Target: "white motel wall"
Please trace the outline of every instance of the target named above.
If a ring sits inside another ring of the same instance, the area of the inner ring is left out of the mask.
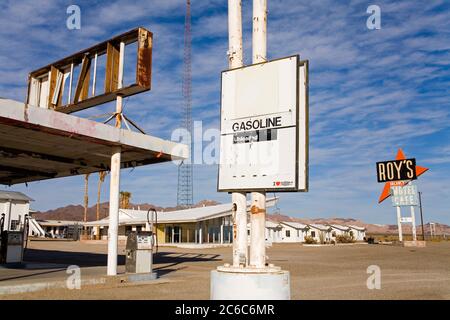
[[[336,241],[336,236],[341,235],[346,235],[353,236],[355,241],[363,241],[366,236],[366,230],[364,227],[321,224],[304,224],[296,222],[286,221],[277,222],[271,221],[266,221],[266,241],[269,243],[304,243],[306,237],[313,238],[318,243]]]
[[[349,226],[351,230],[350,232],[351,232],[353,236],[356,241],[364,241],[364,239],[366,236],[366,229],[363,227],[355,226],[351,225]]]
[[[20,230],[23,226],[25,219],[25,215],[28,215],[30,210],[30,201],[34,201],[24,194],[19,192],[7,191],[0,191],[0,215],[4,214],[4,224],[3,229],[13,231]]]

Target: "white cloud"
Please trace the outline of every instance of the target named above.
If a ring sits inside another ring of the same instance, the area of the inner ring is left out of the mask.
[[[445,1],[379,1],[382,14],[382,29],[373,31],[366,28],[368,2],[360,0],[341,2],[326,0],[303,2],[295,0],[269,1],[268,40],[268,57],[273,58],[299,53],[302,58],[310,60],[311,190],[308,194],[283,194],[280,205],[283,211],[294,215],[319,216],[352,216],[379,223],[394,222],[390,205],[376,205],[381,186],[375,181],[374,162],[395,157],[398,146],[434,168],[419,182],[424,194],[429,194],[428,210],[430,218],[450,222],[443,214],[450,205],[448,197],[437,198],[447,191],[449,165],[448,152],[438,152],[450,148],[449,53],[450,34],[448,27],[450,12],[439,7],[445,6]],[[166,138],[179,125],[182,108],[181,85],[183,54],[184,1],[108,1],[102,2],[80,1],[83,16],[81,32],[69,32],[65,27],[65,4],[58,1],[47,1],[39,6],[34,1],[5,1],[0,7],[0,39],[8,44],[0,49],[0,95],[24,100],[27,71],[135,26],[144,25],[154,32],[153,91],[128,99],[126,110],[128,115],[150,133]],[[227,22],[226,1],[192,2],[193,26],[193,120],[205,120],[204,127],[217,127],[220,98],[220,72],[227,67]],[[138,201],[169,205],[176,201],[176,167],[166,165],[137,169],[133,172],[124,174],[123,187],[132,191]],[[82,201],[82,178],[68,178],[63,180],[33,184],[27,189],[36,198],[38,207],[49,208],[56,206],[47,195],[49,190],[63,186],[68,190],[58,204]],[[196,200],[204,198],[229,199],[229,195],[216,193],[216,167],[195,166]],[[245,63],[251,61],[251,2],[243,2]],[[110,110],[110,105],[84,113],[92,115]],[[169,192],[159,192],[161,185]]]

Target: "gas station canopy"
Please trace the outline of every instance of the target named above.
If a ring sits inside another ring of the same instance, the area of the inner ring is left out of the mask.
[[[0,98],[0,184],[9,185],[61,177],[91,173],[110,169],[112,148],[121,146],[121,168],[135,167],[154,163],[185,159],[188,155],[188,147],[185,145],[128,130],[121,129],[105,124],[43,108],[33,107],[20,102]]]

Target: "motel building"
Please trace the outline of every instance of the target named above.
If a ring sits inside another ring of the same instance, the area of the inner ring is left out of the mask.
[[[352,235],[356,241],[364,241],[366,236],[366,228],[352,225],[349,225],[350,231],[350,235]]]
[[[43,230],[46,237],[55,238],[67,238],[70,233],[71,228],[75,228],[81,226],[81,223],[76,221],[53,220],[41,219],[36,220]]]
[[[29,215],[30,209],[30,202],[34,200],[24,194],[20,192],[8,191],[0,191],[0,217],[3,217],[3,230],[17,231],[22,229],[25,222],[25,216]]]
[[[349,226],[345,226],[336,224],[327,224],[327,226],[331,228],[331,239],[335,241],[337,236],[351,236],[352,234],[351,229]]]
[[[307,232],[309,228],[308,225],[296,222],[286,221],[277,222],[268,220],[266,222],[266,241],[268,244],[275,243],[300,243],[304,242]]]
[[[329,242],[333,239],[331,239],[332,228],[329,226],[321,224],[309,224],[308,226],[309,228],[306,233],[306,236],[310,237],[316,240],[318,243]]]
[[[282,236],[283,226],[278,222],[276,222],[268,220],[265,225],[265,236],[266,242],[270,243],[268,244],[282,242]],[[250,226],[248,223],[248,233],[250,233]]]
[[[336,236],[343,235],[347,235],[352,237],[356,241],[364,241],[365,236],[366,228],[352,225],[346,226],[334,224],[329,224],[331,225],[327,225],[331,228],[331,236],[333,240],[336,240]]]
[[[284,221],[278,222],[270,221],[266,221],[266,240],[268,244],[275,243],[304,243],[307,236],[315,239],[318,243],[336,241],[336,236],[343,235],[348,235],[353,237],[355,241],[364,241],[366,229],[364,227],[352,226],[347,226],[332,224],[303,224],[298,222]]]
[[[288,221],[286,222],[280,222],[281,227],[282,225],[283,230],[282,232],[283,236],[281,240],[281,242],[304,242],[305,238],[306,235],[309,228],[307,225],[301,223]]]

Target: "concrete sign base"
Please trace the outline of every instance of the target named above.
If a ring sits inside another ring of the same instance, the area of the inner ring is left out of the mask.
[[[247,272],[230,272],[214,270],[211,273],[211,281],[210,296],[211,300],[290,300],[290,275],[288,271],[281,270],[273,272],[259,272],[255,273]]]
[[[426,242],[424,241],[404,241],[403,244],[404,247],[426,247]]]

